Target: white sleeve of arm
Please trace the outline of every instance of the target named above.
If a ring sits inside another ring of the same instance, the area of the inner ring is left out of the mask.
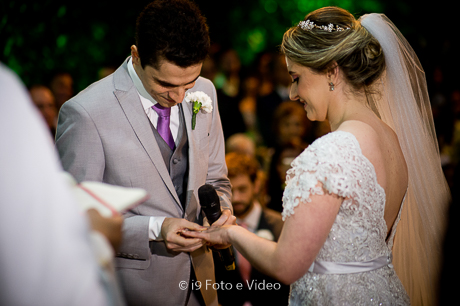
[[[49,133],[19,79],[0,63],[0,100],[9,102],[0,104],[0,141],[8,145],[2,148],[0,163],[0,177],[2,212],[0,216],[0,281],[0,305],[108,305],[108,298],[98,272],[98,265],[89,241],[89,227],[86,219],[80,212],[70,190],[62,176],[62,170]]]
[[[166,217],[157,217],[151,216],[149,222],[149,240],[152,241],[162,241],[163,239],[162,235],[161,234],[161,228],[164,221]]]

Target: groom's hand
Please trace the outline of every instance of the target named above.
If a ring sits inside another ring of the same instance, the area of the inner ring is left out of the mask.
[[[182,236],[181,232],[185,230],[198,231],[204,230],[205,228],[197,224],[184,219],[174,218],[165,218],[161,228],[161,234],[168,249],[175,252],[192,252],[204,245],[205,241],[199,238],[190,238]]]

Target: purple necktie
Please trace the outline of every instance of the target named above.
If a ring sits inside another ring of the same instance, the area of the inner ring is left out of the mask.
[[[170,128],[170,117],[171,109],[166,107],[161,106],[159,103],[157,103],[151,107],[156,111],[158,115],[157,130],[161,136],[172,150],[174,150],[175,144]]]

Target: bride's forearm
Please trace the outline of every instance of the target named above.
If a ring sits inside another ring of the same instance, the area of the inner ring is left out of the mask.
[[[260,237],[241,227],[237,226],[232,226],[228,233],[230,242],[255,268],[263,273],[272,277],[284,283],[281,273],[282,269],[278,268],[282,261],[277,252],[277,243]]]

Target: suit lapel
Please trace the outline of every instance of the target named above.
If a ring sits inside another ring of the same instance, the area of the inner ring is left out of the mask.
[[[198,156],[198,149],[197,144],[194,138],[195,136],[191,126],[192,116],[192,104],[187,102],[183,102],[182,105],[186,128],[189,145],[189,179],[187,189],[191,190],[195,190],[196,174],[195,156]],[[187,205],[189,200],[187,199]]]
[[[138,93],[127,71],[127,62],[126,60],[123,66],[115,72],[114,79],[115,90],[114,93],[118,100],[125,114],[139,141],[145,150],[150,159],[158,171],[163,181],[173,196],[179,206],[182,207],[163,159],[160,150],[152,132],[148,119],[142,107]]]
[[[192,130],[192,119],[193,107],[192,103],[187,102],[183,102],[182,105],[184,116],[188,139],[189,145],[189,174],[187,190],[190,191],[186,200],[186,211],[188,216],[194,214],[198,216],[200,209],[196,210],[195,205],[189,205],[193,192],[198,201],[198,196],[197,191],[200,186],[198,185],[202,180],[199,179],[200,175],[207,169],[207,165],[202,164],[202,150],[200,150],[200,138],[206,135],[206,123],[200,111],[197,115],[195,130]],[[197,211],[192,211],[194,209]]]
[[[267,229],[271,230],[271,226],[267,223],[263,209],[262,208],[261,212],[257,228],[256,230]]]

